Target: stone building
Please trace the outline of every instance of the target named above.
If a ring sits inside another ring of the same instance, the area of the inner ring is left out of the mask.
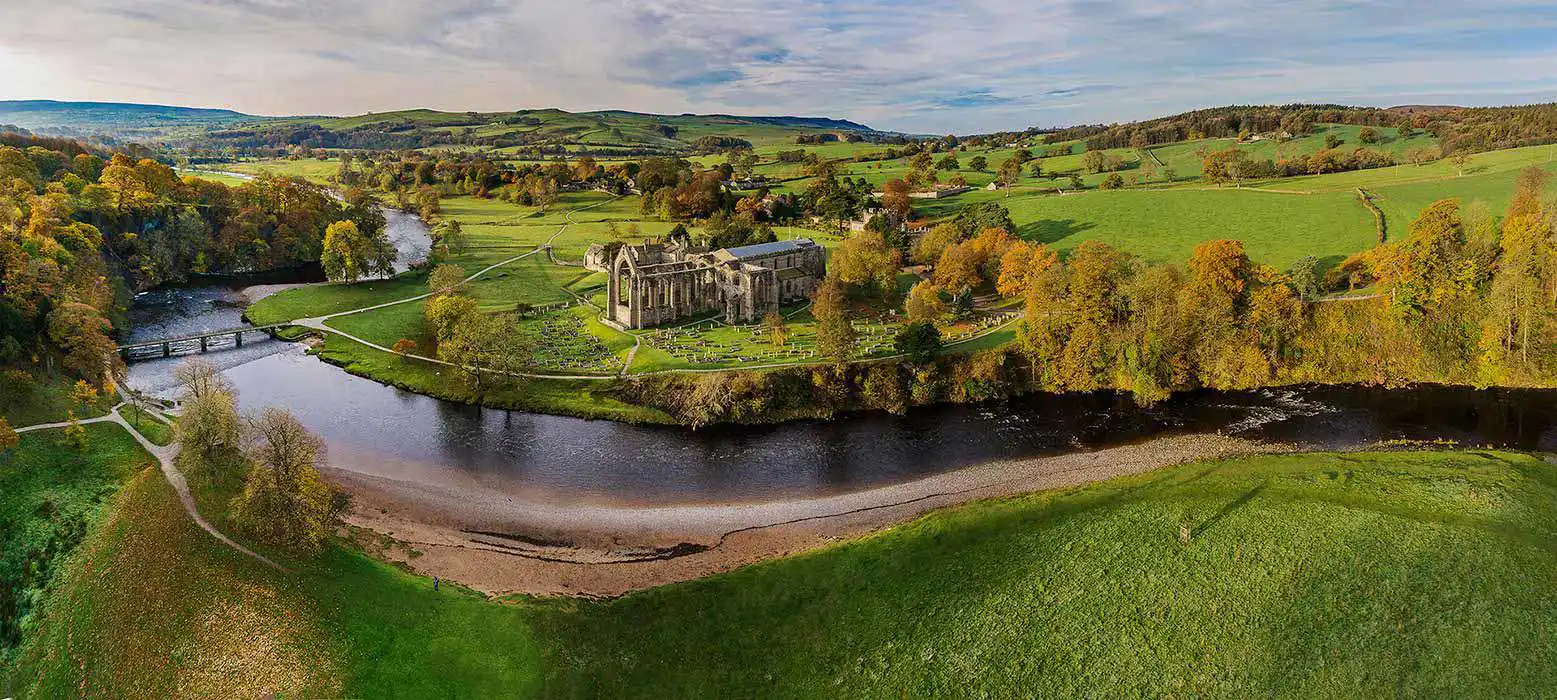
[[[727,323],[753,323],[785,302],[809,296],[825,275],[825,257],[822,247],[810,239],[795,239],[703,252],[682,241],[621,246],[610,263],[606,320],[620,327],[637,329],[669,323],[710,312],[720,313]]]

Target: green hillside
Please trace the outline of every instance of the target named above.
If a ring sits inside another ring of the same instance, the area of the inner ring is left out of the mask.
[[[48,100],[0,101],[0,124],[10,124],[41,133],[99,138],[104,137],[126,140],[192,137],[212,128],[221,128],[259,118],[226,109],[207,109],[126,103],[86,102],[67,102]]]
[[[602,697],[1097,697],[1174,696],[1336,698],[1391,696],[1479,698],[1542,697],[1557,692],[1557,635],[1557,468],[1534,456],[1491,452],[1272,455],[1184,465],[1086,487],[971,504],[825,549],[607,601],[517,599],[496,604],[447,584],[434,593],[431,582],[339,546],[283,575],[223,548],[187,521],[169,488],[150,471],[121,495],[110,518],[69,561],[9,680],[15,697],[105,696]]]

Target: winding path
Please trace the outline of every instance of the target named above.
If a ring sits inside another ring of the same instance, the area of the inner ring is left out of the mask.
[[[159,446],[148,439],[136,429],[118,411],[127,404],[121,402],[113,407],[108,415],[74,421],[81,425],[107,422],[116,423],[124,429],[149,453],[157,459],[162,473],[174,490],[187,513],[194,523],[211,536],[224,544],[277,570],[285,572],[286,568],[232,540],[213,526],[200,514],[185,477],[177,468],[173,460],[177,452],[176,446]],[[65,421],[33,425],[16,429],[18,434],[70,426],[72,421]]]

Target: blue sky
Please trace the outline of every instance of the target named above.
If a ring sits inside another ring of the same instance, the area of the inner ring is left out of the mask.
[[[696,2],[689,0],[378,0],[367,2],[288,0],[5,0],[8,29],[0,34],[0,99],[122,100],[231,108],[256,114],[348,114],[413,107],[485,111],[533,107],[830,116],[916,133],[957,133],[1147,118],[1202,106],[1310,101],[1381,105],[1412,103],[1501,104],[1557,100],[1557,3],[1520,1],[1414,2],[1053,1],[783,0]]]

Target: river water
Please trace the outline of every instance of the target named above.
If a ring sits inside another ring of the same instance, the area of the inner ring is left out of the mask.
[[[1030,397],[981,405],[920,408],[901,416],[873,413],[771,426],[726,426],[698,431],[484,409],[421,396],[350,375],[305,354],[299,344],[256,340],[239,349],[208,354],[236,386],[244,410],[284,405],[327,441],[331,465],[362,473],[435,485],[475,486],[512,497],[561,504],[667,504],[762,501],[833,494],[903,482],[987,461],[1095,449],[1173,435],[1207,432],[1294,443],[1317,449],[1358,447],[1384,440],[1452,440],[1462,444],[1557,451],[1557,392],[1424,386],[1407,389],[1308,386],[1245,392],[1185,393],[1148,410],[1136,406],[1126,397],[1104,394]],[[237,326],[245,305],[276,286],[210,285],[142,294],[132,311],[133,338],[143,339]],[[135,362],[130,369],[131,386],[166,395],[172,392],[171,370],[181,358]],[[409,215],[387,212],[407,255],[425,254],[425,227]]]

